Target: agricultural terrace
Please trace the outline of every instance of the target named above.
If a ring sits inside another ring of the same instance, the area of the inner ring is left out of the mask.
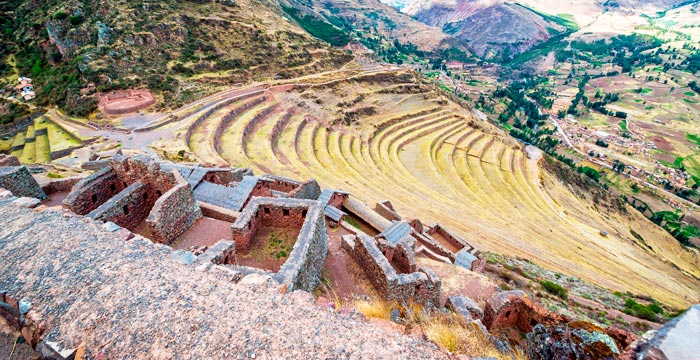
[[[673,305],[684,305],[697,297],[698,281],[686,276],[681,272],[700,276],[697,257],[682,249],[670,235],[652,226],[634,211],[623,221],[614,212],[602,216],[587,200],[576,196],[550,174],[539,170],[536,164],[539,154],[534,150],[528,155],[520,144],[446,99],[440,89],[416,77],[409,71],[360,71],[341,77],[305,78],[291,84],[249,89],[230,96],[215,97],[189,111],[177,132],[189,151],[205,163],[252,167],[255,171],[301,179],[316,178],[323,187],[343,189],[369,204],[390,198],[399,213],[430,221],[438,221],[488,250],[530,258],[542,265],[583,278],[611,289],[644,293]],[[601,229],[610,235],[600,236]]]

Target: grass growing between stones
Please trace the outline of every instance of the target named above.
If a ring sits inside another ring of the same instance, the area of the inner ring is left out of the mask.
[[[525,355],[521,350],[517,349],[512,353],[505,353],[498,351],[488,338],[490,337],[486,334],[475,325],[466,323],[454,314],[440,314],[430,319],[430,322],[422,327],[426,335],[430,340],[451,353],[462,354],[472,357],[482,357],[495,358],[500,360],[527,359]]]
[[[401,318],[397,323],[406,325],[407,329],[419,327],[428,339],[436,344],[444,350],[454,354],[462,354],[471,357],[492,357],[500,360],[527,359],[523,352],[517,348],[513,353],[505,353],[498,351],[490,340],[489,335],[476,325],[464,321],[462,317],[454,313],[443,313],[439,311],[428,311],[418,304],[412,303],[405,303],[401,304],[380,299],[372,299],[368,300],[359,300],[354,303],[355,309],[369,319],[380,319],[390,321],[392,312],[398,310]]]
[[[392,308],[394,308],[390,302],[384,300],[376,299],[371,300],[360,300],[355,302],[355,309],[369,319],[374,318],[386,320],[389,320]]]

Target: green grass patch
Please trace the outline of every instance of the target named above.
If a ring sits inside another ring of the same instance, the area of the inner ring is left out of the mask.
[[[29,142],[24,144],[24,149],[23,149],[21,157],[19,159],[21,163],[27,163],[31,164],[36,162],[36,142]]]
[[[619,123],[619,125],[621,129],[623,132],[627,132],[627,121],[625,120],[621,120]]]
[[[685,95],[690,97],[694,97],[696,94],[694,92],[688,91],[683,93],[685,94]]]
[[[349,40],[349,36],[343,31],[329,23],[310,15],[302,15],[299,10],[294,8],[285,6],[281,6],[285,12],[291,16],[294,20],[298,22],[301,27],[312,35],[334,46],[343,46],[347,44]]]
[[[649,88],[642,87],[640,93],[643,94],[649,94],[653,92],[653,89]]]
[[[625,302],[625,308],[624,312],[630,315],[636,316],[646,320],[655,321],[657,320],[657,314],[663,314],[663,308],[655,301],[648,305],[643,305],[636,302],[635,300],[628,298]]]
[[[51,162],[49,139],[47,135],[41,135],[36,137],[36,156],[35,161],[38,163]]]
[[[544,281],[540,281],[540,283],[544,290],[551,294],[559,297],[565,300],[568,298],[568,293],[566,289],[560,285],[550,281],[546,281],[542,280]]]
[[[694,155],[685,157],[683,164],[687,172],[692,176],[695,181],[696,178],[700,180],[700,155]],[[700,182],[696,180],[696,183],[700,184]]]
[[[684,101],[687,103],[693,104],[697,104],[699,102],[696,100],[687,98],[683,98],[683,102]]]

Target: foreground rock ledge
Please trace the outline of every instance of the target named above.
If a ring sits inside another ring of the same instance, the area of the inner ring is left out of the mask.
[[[314,306],[306,297],[280,293],[280,288],[273,285],[237,285],[212,272],[204,272],[172,260],[170,248],[139,238],[125,242],[90,219],[65,215],[55,211],[35,211],[0,201],[0,300],[13,307],[29,327],[22,330],[39,349],[47,346],[67,353],[77,348],[91,358],[101,353],[109,359],[130,358],[237,358],[242,357],[303,358],[446,358],[433,344],[370,324],[360,319]]]

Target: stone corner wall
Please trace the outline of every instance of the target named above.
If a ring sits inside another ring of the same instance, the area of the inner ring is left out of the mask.
[[[0,168],[0,187],[10,191],[16,196],[21,197],[30,197],[37,198],[42,200],[47,198],[47,196],[40,186],[30,173],[26,166],[16,166],[14,167],[4,167]]]
[[[328,241],[326,229],[325,219],[320,201],[315,200],[297,200],[298,206],[306,206],[307,213],[294,246],[288,258],[274,277],[278,282],[288,285],[289,290],[302,290],[310,292],[319,284],[328,249]]]
[[[117,174],[110,165],[84,178],[76,183],[71,191],[63,202],[65,206],[78,215],[84,215],[94,210],[110,198],[119,191],[121,191],[121,184],[118,184]]]
[[[118,225],[128,229],[134,229],[145,219],[148,214],[149,209],[147,195],[149,186],[139,182],[136,182],[125,188],[116,195],[105,202],[96,209],[90,212],[87,216],[96,220],[105,222],[110,221]]]
[[[74,176],[76,177],[71,177],[52,180],[42,186],[42,188],[46,194],[50,195],[55,193],[64,192],[70,192],[77,183],[85,177],[81,176]]]
[[[193,225],[198,219],[202,217],[202,212],[194,197],[190,185],[183,181],[169,190],[158,198],[146,220],[152,235],[152,240],[155,242],[169,244]]]
[[[288,194],[288,197],[300,199],[304,199],[315,200],[320,196],[321,190],[319,185],[316,180],[312,179],[299,185],[299,186]]]
[[[373,239],[365,235],[357,235],[355,243],[344,246],[346,250],[350,251],[353,257],[363,269],[377,291],[384,297],[390,300],[405,301],[412,300],[427,307],[440,307],[440,297],[441,281],[435,273],[428,269],[421,268],[414,272],[403,274],[397,274],[395,269],[391,265]]]
[[[375,211],[383,217],[388,220],[393,221],[401,221],[402,219],[400,215],[383,203],[381,202],[377,202],[375,207]]]

